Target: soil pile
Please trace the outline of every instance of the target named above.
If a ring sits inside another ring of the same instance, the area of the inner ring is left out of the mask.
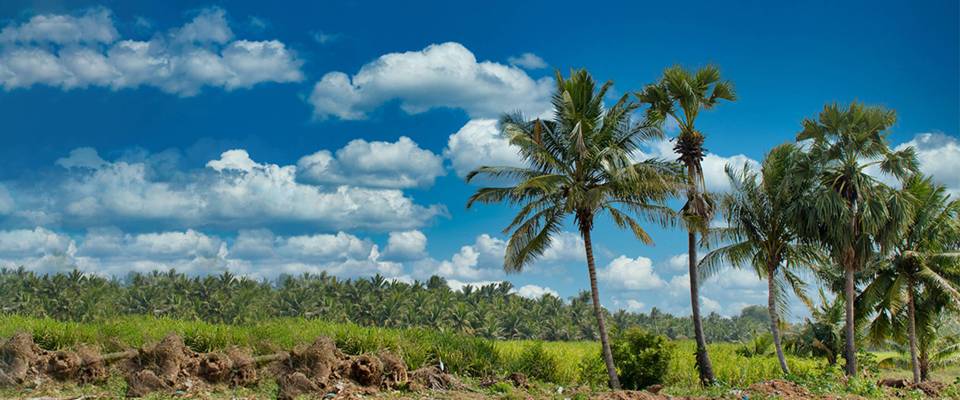
[[[291,399],[304,394],[332,394],[336,396],[343,396],[352,393],[372,393],[382,389],[399,388],[410,383],[410,376],[407,371],[406,366],[400,358],[388,352],[382,352],[376,355],[368,354],[357,356],[344,355],[329,338],[321,337],[308,346],[299,346],[291,351],[290,356],[279,368],[277,381],[279,388],[278,398],[283,399]]]
[[[787,400],[792,400],[809,399],[815,397],[805,388],[793,382],[782,380],[772,380],[760,383],[756,383],[748,387],[747,392],[766,398],[777,398]]]
[[[37,373],[36,368],[39,359],[44,353],[33,341],[32,336],[27,333],[18,333],[4,342],[0,348],[0,386],[6,386],[21,385],[28,381],[29,378]]]

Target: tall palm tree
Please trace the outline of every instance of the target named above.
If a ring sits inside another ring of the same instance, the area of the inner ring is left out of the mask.
[[[501,121],[501,131],[519,151],[527,167],[481,167],[466,176],[468,181],[481,177],[492,179],[513,179],[520,181],[513,186],[480,188],[466,204],[503,202],[523,206],[504,232],[512,232],[505,251],[504,267],[507,272],[518,272],[531,263],[547,249],[554,235],[560,232],[564,219],[571,215],[584,242],[593,306],[611,386],[616,389],[620,387],[611,353],[598,291],[591,233],[598,216],[608,214],[617,226],[630,229],[643,243],[652,243],[651,238],[632,215],[663,224],[673,221],[674,213],[663,204],[685,186],[679,170],[670,164],[656,160],[636,162],[632,159],[641,143],[660,136],[659,129],[630,121],[636,107],[625,95],[607,109],[602,102],[613,82],[607,82],[597,89],[595,81],[585,70],[572,71],[569,80],[558,72],[556,78],[557,88],[553,98],[554,116],[552,120],[527,120],[519,115],[505,115]]]
[[[751,266],[760,278],[766,278],[768,289],[768,307],[771,334],[781,368],[786,375],[790,373],[783,351],[780,334],[778,304],[786,304],[785,288],[789,287],[800,298],[809,304],[805,291],[805,283],[798,274],[801,268],[816,266],[820,263],[821,256],[818,245],[800,241],[790,222],[790,216],[786,211],[794,199],[803,194],[796,189],[804,187],[790,173],[799,151],[794,145],[784,145],[776,148],[768,154],[759,173],[755,172],[747,165],[736,171],[729,165],[724,169],[732,185],[732,191],[722,196],[719,206],[728,226],[711,229],[706,239],[724,244],[706,255],[700,263],[700,269],[704,278],[716,273],[727,262],[736,267]]]
[[[705,231],[713,212],[713,203],[706,192],[701,163],[706,151],[703,146],[705,136],[694,126],[700,110],[713,108],[720,100],[734,101],[736,97],[732,82],[721,80],[719,69],[714,66],[705,66],[694,73],[676,65],[665,70],[662,77],[657,83],[649,85],[635,95],[641,103],[649,105],[646,114],[648,122],[661,127],[669,118],[676,122],[679,132],[675,139],[674,151],[679,155],[678,160],[685,167],[690,184],[687,193],[687,201],[682,210],[688,233],[689,272],[692,315],[697,345],[696,359],[702,384],[712,384],[715,379],[708,353],[700,314],[699,299],[699,282],[697,268],[697,233]]]
[[[855,336],[855,301],[856,293],[855,274],[862,269],[875,249],[875,239],[887,220],[902,221],[908,205],[901,202],[891,202],[890,188],[868,174],[868,168],[878,167],[881,172],[902,180],[917,172],[917,159],[912,147],[898,152],[890,150],[885,132],[896,120],[895,111],[853,103],[846,107],[835,104],[827,104],[816,119],[805,119],[802,123],[803,128],[796,138],[808,148],[806,165],[793,172],[797,176],[806,175],[818,181],[813,194],[794,203],[794,220],[799,230],[826,247],[833,261],[842,268],[844,277],[844,298],[846,303],[845,334],[845,373],[850,376],[857,375]]]
[[[924,292],[934,292],[926,296],[939,296],[949,298],[948,304],[960,304],[957,277],[960,273],[960,260],[950,256],[960,239],[960,201],[949,199],[944,186],[933,184],[929,177],[914,176],[905,182],[902,191],[913,203],[912,212],[907,216],[908,222],[892,221],[893,231],[886,235],[880,235],[880,240],[888,252],[875,258],[877,273],[873,280],[864,290],[858,301],[864,308],[876,310],[875,316],[870,324],[870,335],[877,343],[906,330],[914,382],[919,383],[921,379],[918,345],[916,298]],[[939,313],[938,309],[926,308],[921,313]],[[906,225],[906,231],[895,229],[901,225]]]

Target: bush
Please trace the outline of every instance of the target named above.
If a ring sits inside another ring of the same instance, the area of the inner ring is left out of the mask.
[[[547,352],[544,347],[542,342],[535,342],[526,348],[513,363],[512,368],[513,372],[520,372],[524,374],[528,377],[548,382],[555,382],[559,381],[558,373],[560,361],[557,357]]]
[[[602,353],[595,353],[584,356],[578,364],[578,382],[596,388],[607,387],[609,384],[609,379],[605,364],[602,357]]]
[[[673,348],[666,337],[649,333],[639,328],[631,328],[614,338],[612,345],[612,352],[622,386],[627,389],[639,390],[655,384],[662,384],[669,368]]]

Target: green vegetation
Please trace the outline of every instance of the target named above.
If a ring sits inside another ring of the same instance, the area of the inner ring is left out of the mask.
[[[307,319],[374,327],[410,328],[417,327],[494,339],[529,339],[559,341],[596,340],[598,336],[589,292],[583,292],[567,301],[549,295],[536,299],[527,299],[511,293],[512,286],[506,282],[453,292],[442,278],[434,277],[425,282],[403,283],[376,276],[366,279],[342,280],[326,275],[283,276],[275,282],[258,281],[226,273],[216,276],[192,277],[171,271],[165,273],[133,274],[122,279],[109,279],[76,271],[65,274],[40,275],[21,270],[0,270],[0,313],[77,322],[110,320],[123,316],[149,316],[232,324],[254,324],[260,321],[279,318]],[[634,326],[675,339],[693,337],[692,323],[688,317],[676,317],[654,309],[645,314],[618,311],[608,316],[612,327],[621,330]],[[712,313],[705,320],[705,331],[710,342],[747,340],[767,325],[763,308],[746,307],[740,316],[729,318]]]
[[[697,346],[697,363],[702,384],[710,385],[716,380],[706,346],[706,339],[702,324],[700,308],[697,234],[705,232],[714,213],[714,202],[706,189],[701,164],[706,152],[704,145],[706,136],[694,125],[701,110],[711,109],[723,100],[732,101],[736,100],[733,82],[721,80],[719,68],[711,65],[692,72],[678,65],[666,69],[658,82],[647,86],[635,95],[641,102],[650,106],[646,111],[646,121],[660,127],[670,118],[678,125],[679,133],[675,140],[674,150],[678,155],[677,161],[685,167],[688,183],[686,190],[686,202],[680,211],[688,233],[688,255],[692,316]]]
[[[667,373],[672,354],[671,346],[664,337],[648,333],[638,328],[632,328],[615,337],[613,345],[613,353],[624,387],[628,389],[641,390],[654,384],[662,384]]]

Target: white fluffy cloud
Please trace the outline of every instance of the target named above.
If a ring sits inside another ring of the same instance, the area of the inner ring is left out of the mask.
[[[399,190],[344,186],[325,188],[296,182],[297,167],[255,162],[244,149],[225,151],[219,159],[209,161],[207,169],[169,172],[171,179],[163,179],[145,162],[103,161],[95,151],[72,152],[71,156],[59,161],[62,166],[85,166],[66,170],[58,181],[42,186],[26,185],[18,202],[22,212],[43,214],[53,221],[80,227],[107,224],[127,225],[148,222],[162,226],[186,228],[217,226],[237,228],[300,224],[332,230],[348,229],[397,230],[418,228],[446,211],[442,206],[419,206]]]
[[[508,61],[511,65],[515,65],[523,68],[530,69],[541,69],[547,67],[548,64],[540,57],[535,54],[527,52],[522,54],[519,56],[509,57]]]
[[[490,119],[479,119],[469,121],[455,133],[449,137],[447,147],[444,152],[444,156],[450,159],[452,165],[458,176],[462,177],[479,166],[523,166],[524,163],[516,148],[510,144],[508,140],[500,135],[496,120]]]
[[[6,187],[2,184],[0,184],[0,216],[11,213],[15,208],[15,204],[13,198]]]
[[[533,299],[538,299],[545,295],[551,295],[555,297],[560,297],[558,292],[548,287],[542,287],[537,285],[529,284],[513,290],[513,292],[522,297]]]
[[[923,133],[917,135],[911,140],[897,146],[895,150],[901,150],[911,146],[915,148],[922,172],[931,176],[937,182],[946,186],[955,197],[960,197],[960,141],[955,137],[948,136],[942,133]]]
[[[474,54],[459,43],[448,42],[431,45],[420,51],[386,54],[365,65],[352,77],[342,72],[328,72],[317,82],[309,99],[317,118],[334,117],[351,120],[364,119],[370,111],[391,100],[399,100],[400,107],[409,114],[421,113],[434,108],[461,108],[472,117],[494,117],[504,112],[521,110],[532,115],[540,115],[549,109],[549,97],[552,87],[549,78],[534,80],[520,68],[489,61],[478,61]]]
[[[384,256],[391,259],[408,260],[422,259],[427,257],[426,247],[427,243],[427,237],[421,231],[415,230],[410,231],[392,232],[389,233],[388,242]]]
[[[303,181],[320,184],[346,184],[392,188],[430,187],[437,177],[445,174],[442,158],[428,150],[420,148],[414,141],[407,137],[401,137],[395,142],[386,142],[378,141],[368,142],[362,139],[355,139],[333,154],[327,150],[322,150],[310,155],[302,157],[297,163],[299,176]]]
[[[707,189],[714,192],[724,192],[730,190],[731,186],[728,178],[724,170],[728,164],[734,168],[741,168],[745,165],[748,165],[755,170],[759,169],[760,163],[753,159],[742,154],[730,156],[722,156],[712,153],[707,153],[703,159],[702,164],[704,179]],[[663,140],[652,144],[646,151],[638,152],[639,153],[634,157],[638,159],[657,158],[668,160],[675,160],[677,157],[673,150],[673,143],[667,140]]]
[[[634,259],[621,255],[613,260],[604,268],[598,271],[598,277],[612,286],[619,289],[632,290],[648,290],[663,287],[665,283],[654,270],[652,261],[648,258],[642,257],[638,257]]]
[[[202,11],[191,21],[181,27],[155,34],[149,41],[121,40],[115,28],[109,11],[102,9],[88,12],[80,16],[50,14],[36,16],[19,25],[11,24],[0,31],[0,84],[7,90],[45,85],[67,89],[100,86],[116,90],[141,86],[152,86],[166,92],[186,96],[194,95],[204,86],[221,87],[227,90],[250,87],[262,82],[296,82],[302,80],[301,61],[281,42],[275,40],[257,41],[234,39],[223,10],[215,8]]]
[[[583,240],[579,234],[572,232],[560,232],[553,236],[551,244],[538,259],[543,262],[552,262],[585,261],[586,259]]]
[[[380,260],[377,246],[371,242],[346,233],[291,236],[276,236],[269,230],[241,231],[231,245],[219,237],[192,230],[131,234],[112,227],[93,229],[74,240],[67,235],[39,228],[0,231],[0,266],[23,266],[30,270],[43,273],[66,271],[76,268],[86,272],[102,275],[123,276],[131,272],[146,272],[173,269],[192,275],[216,274],[226,271],[257,278],[274,278],[281,274],[294,274],[326,272],[341,277],[369,276],[377,273],[394,278],[402,277],[402,264]]]

